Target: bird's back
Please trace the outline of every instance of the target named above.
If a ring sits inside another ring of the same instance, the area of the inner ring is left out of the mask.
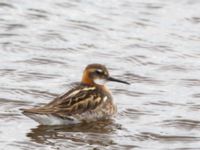
[[[107,90],[102,86],[94,85],[90,86],[90,85],[81,84],[77,86],[76,86],[66,93],[56,98],[51,102],[48,104],[44,106],[31,109],[26,109],[24,110],[24,114],[42,124],[65,124],[78,123],[84,121],[93,121],[101,119],[106,119],[112,116],[116,113],[116,106],[113,102],[112,97],[109,91]]]

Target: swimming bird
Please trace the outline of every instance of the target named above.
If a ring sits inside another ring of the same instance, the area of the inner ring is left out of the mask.
[[[23,109],[23,114],[31,118],[37,122],[44,125],[49,125],[70,124],[74,124],[84,122],[88,122],[95,121],[103,119],[108,119],[115,115],[117,111],[117,107],[113,100],[111,93],[108,89],[104,84],[99,84],[96,80],[101,80],[118,82],[126,84],[130,84],[128,82],[113,78],[109,74],[108,69],[104,65],[98,64],[90,64],[84,70],[81,82],[73,88],[64,94],[59,96],[49,103],[43,106],[29,109]]]

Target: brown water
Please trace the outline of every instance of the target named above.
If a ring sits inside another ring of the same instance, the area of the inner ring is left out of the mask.
[[[0,0],[0,122],[0,149],[4,150],[57,149],[107,149],[167,150],[200,150],[200,8],[200,0],[194,0],[91,0]],[[72,126],[40,126],[32,120],[24,116],[19,109],[32,107],[47,103],[55,97],[69,89],[72,82],[80,81],[82,70],[88,63],[103,63],[108,67],[112,75],[131,82],[130,86],[113,83],[107,84],[112,91],[119,110],[118,116],[112,120]]]

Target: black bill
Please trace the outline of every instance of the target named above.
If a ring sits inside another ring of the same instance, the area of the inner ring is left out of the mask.
[[[126,84],[131,84],[129,83],[128,82],[117,79],[116,79],[112,77],[108,77],[107,81],[108,80],[109,81],[118,82]]]

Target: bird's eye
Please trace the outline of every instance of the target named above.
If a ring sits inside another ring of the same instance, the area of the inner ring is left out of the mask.
[[[102,74],[103,72],[103,71],[98,69],[99,70],[94,71],[98,74]]]

